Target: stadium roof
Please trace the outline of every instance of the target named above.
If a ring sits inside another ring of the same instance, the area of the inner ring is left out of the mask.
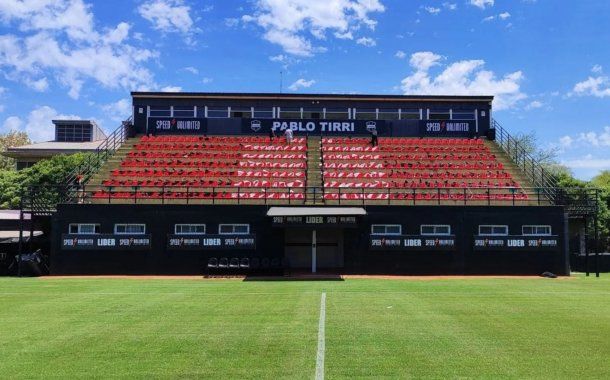
[[[365,209],[360,207],[272,207],[267,211],[267,216],[321,216],[325,215],[338,216],[355,216],[366,215]]]
[[[491,102],[494,97],[482,95],[476,96],[436,95],[392,95],[370,94],[311,94],[257,93],[236,93],[230,92],[226,93],[212,92],[131,92],[132,98],[197,98],[220,99],[251,99],[284,100],[354,100],[363,101],[367,100],[378,101],[425,101],[432,102],[436,101],[443,102]]]

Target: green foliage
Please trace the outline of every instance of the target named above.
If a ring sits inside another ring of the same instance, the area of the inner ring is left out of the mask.
[[[31,141],[28,136],[26,132],[16,131],[11,131],[5,134],[0,134],[0,153],[4,152],[10,147],[16,147],[31,144]],[[0,171],[9,170],[15,170],[15,161],[14,159],[0,154]]]
[[[84,162],[91,153],[77,153],[70,155],[58,155],[46,160],[42,160],[31,167],[20,171],[0,171],[0,207],[5,209],[8,208],[18,208],[19,206],[21,192],[26,190],[31,187],[48,186],[44,193],[37,196],[47,199],[48,202],[57,202],[60,198],[61,190],[55,186],[65,184],[66,178]]]

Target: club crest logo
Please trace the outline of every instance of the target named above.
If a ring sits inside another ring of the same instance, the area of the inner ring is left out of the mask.
[[[370,132],[373,132],[371,131],[376,130],[376,122],[374,121],[367,121],[366,124],[366,130]]]
[[[258,120],[253,120],[251,121],[251,125],[250,127],[252,131],[257,132],[261,130],[262,126],[260,121]]]

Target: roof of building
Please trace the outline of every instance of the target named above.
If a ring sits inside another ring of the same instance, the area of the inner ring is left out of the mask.
[[[323,216],[327,215],[336,216],[349,216],[366,215],[366,209],[359,207],[272,207],[267,211],[267,216]]]
[[[267,93],[226,93],[204,92],[131,92],[132,98],[197,98],[220,99],[242,99],[275,100],[309,100],[313,99],[320,100],[354,100],[363,101],[367,100],[376,101],[409,101],[470,102],[491,102],[494,97],[481,95],[477,96],[434,95],[392,95],[370,94],[299,94]]]
[[[87,151],[95,151],[104,140],[97,140],[99,141],[87,142],[58,142],[54,141],[37,143],[16,147],[9,147],[6,152],[1,153],[6,156],[15,158],[26,157],[49,157],[58,154],[66,154]]]

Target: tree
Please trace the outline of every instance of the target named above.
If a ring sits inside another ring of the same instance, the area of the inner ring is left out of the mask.
[[[532,157],[536,163],[545,166],[554,166],[558,165],[557,159],[558,149],[556,148],[550,148],[546,149],[541,147],[536,133],[532,131],[529,133],[519,133],[512,137],[517,144],[523,148],[525,153]]]
[[[46,160],[41,160],[29,168],[19,171],[0,171],[0,208],[18,208],[22,192],[26,191],[31,187],[44,188],[43,192],[36,195],[43,198],[48,202],[55,203],[60,201],[62,192],[61,185],[65,185],[66,178],[78,168],[92,153],[77,153],[70,155],[58,155]]]
[[[26,132],[17,131],[13,130],[5,134],[0,134],[0,153],[4,152],[10,147],[17,147],[25,145],[31,144],[31,141]],[[15,170],[15,159],[1,155],[0,156],[0,170]]]

